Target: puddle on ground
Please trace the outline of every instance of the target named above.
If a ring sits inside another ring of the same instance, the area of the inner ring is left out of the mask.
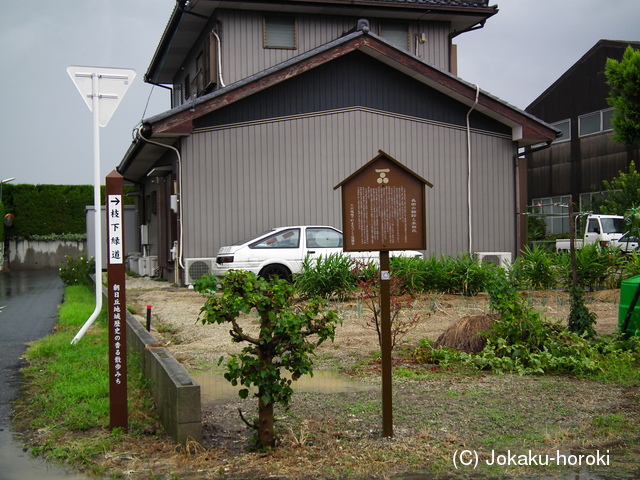
[[[61,467],[52,464],[41,458],[35,458],[25,449],[20,444],[18,440],[14,438],[12,432],[6,429],[0,429],[0,462],[1,470],[0,477],[4,480],[89,480],[89,477],[68,471]]]
[[[372,385],[359,382],[338,373],[325,371],[315,371],[313,376],[305,375],[291,384],[295,392],[325,393],[329,394],[332,393],[355,392],[371,390],[379,387]],[[211,401],[232,400],[238,398],[238,391],[243,387],[239,386],[232,386],[231,383],[224,378],[223,373],[218,372],[214,374],[206,373],[192,374],[193,378],[201,385],[201,396],[203,401]]]

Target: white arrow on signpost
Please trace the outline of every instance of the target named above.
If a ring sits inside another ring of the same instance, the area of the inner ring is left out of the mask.
[[[131,69],[125,69],[78,66],[69,66],[67,71],[93,116],[94,158],[94,194],[95,258],[95,280],[96,306],[91,316],[71,342],[73,344],[78,342],[98,316],[102,308],[101,276],[102,272],[102,253],[100,200],[100,140],[99,129],[107,125],[135,77],[137,73]]]

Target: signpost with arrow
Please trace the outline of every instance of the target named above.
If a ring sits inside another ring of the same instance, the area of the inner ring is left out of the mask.
[[[106,223],[107,243],[108,303],[107,307],[108,313],[110,400],[110,429],[119,428],[128,429],[127,390],[126,319],[126,296],[124,252],[123,245],[124,234],[123,227],[124,223],[123,210],[123,178],[118,172],[113,171],[106,177],[107,217]]]
[[[128,429],[126,345],[126,294],[124,260],[122,203],[123,193],[123,177],[115,171],[107,176],[106,183],[107,204],[106,209],[108,269],[109,366],[110,386],[110,425],[112,429],[119,428]],[[136,76],[135,70],[96,67],[70,66],[67,71],[93,116],[94,162],[95,289],[96,305],[93,313],[73,339],[72,344],[77,343],[91,326],[102,310],[102,252],[100,178],[100,127],[105,127]]]

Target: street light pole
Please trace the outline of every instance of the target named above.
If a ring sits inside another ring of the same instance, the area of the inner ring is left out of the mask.
[[[12,177],[0,181],[0,203],[2,203],[2,187],[4,183],[8,183],[16,179],[14,178],[16,177]]]

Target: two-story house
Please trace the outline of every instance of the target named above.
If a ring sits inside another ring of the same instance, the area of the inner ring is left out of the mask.
[[[543,148],[527,155],[529,205],[540,205],[539,213],[547,214],[547,233],[565,233],[569,231],[569,220],[567,206],[571,198],[580,210],[589,209],[591,195],[599,190],[604,180],[608,181],[617,176],[620,171],[627,171],[630,161],[640,161],[640,145],[627,147],[614,141],[611,120],[614,111],[607,103],[609,91],[604,70],[607,58],[621,60],[624,52],[629,45],[636,49],[640,48],[640,42],[600,40],[568,70],[527,107],[526,111],[552,124],[563,133],[547,148]]]
[[[485,0],[396,0],[264,1],[179,1],[170,19],[145,77],[146,81],[172,90],[173,109],[144,120],[118,169],[127,182],[138,186],[142,251],[167,279],[185,270],[183,281],[190,282],[197,273],[189,267],[214,262],[218,248],[275,226],[307,224],[341,225],[340,192],[332,189],[382,150],[434,185],[427,194],[427,254],[458,254],[462,252],[503,252],[514,255],[522,241],[519,214],[527,199],[520,196],[526,172],[519,167],[518,148],[555,139],[557,130],[456,76],[455,37],[483,26],[498,11]]]

